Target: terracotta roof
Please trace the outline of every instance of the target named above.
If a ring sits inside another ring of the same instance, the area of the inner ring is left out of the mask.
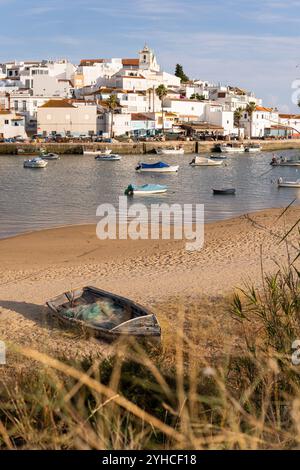
[[[279,114],[280,119],[281,118],[288,119],[298,119],[296,120],[300,119],[300,115],[298,114],[299,115],[295,114]]]
[[[135,59],[125,58],[123,59],[122,60],[122,64],[125,66],[139,66],[139,59]]]
[[[268,108],[261,106],[256,106],[256,111],[272,112],[273,112],[273,109],[272,108]]]
[[[41,108],[74,108],[74,107],[69,101],[65,100],[55,100],[51,99],[43,105],[42,104]]]
[[[270,128],[267,129],[283,130],[293,130],[293,128],[289,126],[281,125],[271,125]]]
[[[95,64],[96,63],[103,63],[104,61],[104,59],[82,59],[80,62],[80,66],[90,66]]]
[[[8,110],[6,110],[0,109],[0,114],[5,115],[10,114],[12,113]]]
[[[155,119],[144,114],[140,113],[132,113],[131,116],[131,120],[134,121],[154,121]]]

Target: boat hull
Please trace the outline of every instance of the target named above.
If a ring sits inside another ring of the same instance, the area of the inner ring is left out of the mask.
[[[136,303],[128,299],[94,287],[86,287],[73,291],[67,292],[47,302],[47,304],[51,312],[61,323],[71,327],[78,327],[94,337],[108,341],[113,341],[121,337],[134,337],[138,339],[148,339],[152,341],[160,341],[161,337],[161,329],[158,321],[155,315],[147,309]],[[94,305],[95,302],[102,302],[100,301],[111,302],[115,309],[119,309],[121,313],[114,313],[114,321],[109,320],[107,316],[100,322],[91,321],[87,322],[77,318],[68,316],[70,312],[75,314],[77,308]]]
[[[213,189],[213,194],[216,195],[235,195],[236,191],[234,188],[229,188],[227,189]]]
[[[24,168],[28,168],[39,169],[44,168],[47,166],[48,162],[44,161],[45,160],[35,161],[31,160],[27,160],[26,162],[25,160],[23,164]]]
[[[216,159],[212,159],[201,157],[197,157],[189,163],[192,166],[218,166],[223,165],[223,159],[218,160]]]
[[[182,149],[156,149],[156,153],[159,155],[181,155],[185,153],[185,151],[182,147]]]
[[[101,155],[97,154],[99,155],[95,156],[95,160],[100,161],[117,161],[121,160],[121,156],[117,155]]]
[[[86,156],[91,156],[106,155],[110,155],[112,151],[113,150],[100,151],[102,150],[96,151],[89,151],[87,150],[83,152],[83,155]]]
[[[261,148],[260,147],[258,148],[251,148],[247,147],[249,148],[245,148],[245,152],[250,153],[254,153],[261,152]]]
[[[142,173],[174,173],[178,172],[179,168],[179,164],[178,166],[172,166],[164,168],[144,168],[136,169],[137,172]]]
[[[243,153],[245,150],[244,146],[238,147],[234,147],[220,146],[220,151],[223,153]]]

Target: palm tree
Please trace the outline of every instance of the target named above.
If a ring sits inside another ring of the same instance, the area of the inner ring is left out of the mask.
[[[252,130],[253,114],[256,109],[256,103],[254,102],[250,102],[247,104],[246,111],[250,118],[250,139],[252,139]]]
[[[238,128],[238,137],[240,140],[240,122],[243,115],[243,109],[240,107],[234,111],[234,123]]]
[[[111,114],[111,121],[110,134],[110,138],[114,137],[113,136],[113,116],[116,109],[119,105],[119,101],[116,95],[110,95],[108,99],[105,102]]]
[[[164,99],[168,93],[168,91],[166,87],[162,84],[158,86],[155,91],[156,91],[156,95],[158,96],[161,101],[162,123],[162,131],[164,135]]]

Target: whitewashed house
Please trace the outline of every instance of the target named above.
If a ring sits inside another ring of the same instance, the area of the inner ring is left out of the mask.
[[[278,110],[261,106],[257,106],[251,117],[246,111],[245,111],[240,122],[242,127],[244,128],[245,138],[259,138],[271,136],[280,136],[281,134],[279,115]]]
[[[0,137],[5,139],[17,137],[28,138],[25,130],[25,118],[21,115],[10,110],[0,109]]]
[[[284,133],[285,137],[300,138],[300,115],[298,114],[279,114],[279,125],[283,127],[282,131],[286,131]]]
[[[63,136],[87,136],[98,135],[101,127],[101,120],[96,104],[89,104],[85,102],[80,102],[64,100],[53,100],[53,99],[38,108],[37,117],[37,129],[39,134],[48,135],[52,135],[59,134]]]

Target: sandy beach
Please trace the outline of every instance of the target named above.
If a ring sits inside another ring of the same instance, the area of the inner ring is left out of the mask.
[[[261,282],[261,252],[263,256],[263,267],[266,272],[273,272],[277,269],[276,262],[283,263],[287,260],[287,243],[279,243],[284,234],[300,217],[300,208],[290,208],[284,216],[278,219],[283,209],[274,209],[206,225],[205,230],[205,247],[199,252],[186,252],[184,241],[101,241],[97,239],[94,225],[66,227],[31,233],[0,241],[0,339],[22,345],[29,346],[59,357],[81,358],[87,355],[103,355],[111,350],[111,346],[90,339],[74,337],[74,333],[61,329],[50,321],[45,301],[67,290],[84,285],[93,285],[131,298],[153,309],[160,320],[164,333],[169,332],[176,326],[176,312],[179,306],[183,306],[186,313],[191,315],[199,331],[203,330],[203,349],[208,345],[205,331],[209,322],[215,322],[215,335],[226,336],[229,343],[233,333],[231,320],[224,312],[224,305],[237,287],[242,287],[244,282],[249,281],[259,286]],[[295,230],[289,237],[288,248],[291,256],[295,255],[299,239]]]

